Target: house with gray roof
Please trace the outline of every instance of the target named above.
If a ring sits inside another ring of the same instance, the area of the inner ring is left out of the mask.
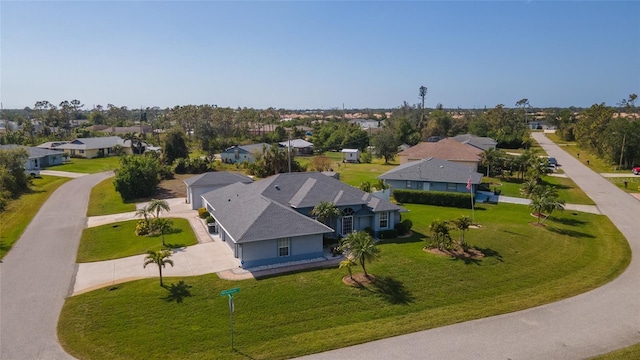
[[[323,256],[323,236],[328,235],[344,235],[367,228],[371,229],[376,233],[382,230],[392,229],[400,220],[400,213],[405,209],[333,178],[316,172],[300,172],[279,174],[249,184],[237,183],[220,188],[202,195],[203,204],[215,219],[222,239],[231,247],[235,257],[240,259],[245,268],[295,261],[318,258]],[[322,201],[331,201],[340,211],[340,217],[329,219],[325,225],[312,217],[311,210]]]
[[[49,149],[56,150],[62,150],[68,153],[70,157],[93,158],[107,156],[117,156],[115,148],[117,145],[121,146],[124,153],[129,155],[133,153],[130,140],[126,141],[117,136],[110,136],[108,137],[76,138],[75,140],[57,145]]]
[[[406,189],[432,191],[455,192],[467,192],[471,191],[475,193],[482,179],[482,174],[474,171],[473,167],[450,161],[434,158],[430,158],[408,162],[400,165],[377,177],[383,180],[389,185],[391,189]],[[467,189],[468,183],[471,189]]]
[[[264,152],[264,149],[269,149],[272,145],[265,143],[256,143],[258,144],[240,145],[235,145],[228,148],[224,150],[221,154],[221,158],[222,162],[232,164],[246,162],[251,163],[255,162],[256,158],[256,154],[260,154]]]
[[[191,208],[195,210],[199,208],[203,207],[202,199],[202,195],[213,190],[238,182],[245,183],[252,183],[253,179],[242,174],[231,172],[224,172],[209,172],[197,175],[184,180],[187,187],[187,203],[191,204]]]
[[[279,144],[281,147],[288,148],[290,147],[295,150],[297,155],[313,155],[314,151],[313,147],[313,143],[307,141],[303,139],[290,139],[292,140],[280,142]]]
[[[480,150],[484,151],[490,149],[495,149],[497,145],[497,141],[491,138],[487,137],[481,137],[470,134],[465,134],[456,136],[449,138],[460,143],[472,146]]]
[[[35,147],[30,147],[19,145],[12,144],[8,145],[0,145],[0,150],[25,149],[28,154],[28,159],[24,166],[25,170],[34,172],[29,172],[34,176],[39,174],[39,170],[46,167],[54,165],[58,165],[63,163],[63,157],[64,153],[60,151],[56,151]]]

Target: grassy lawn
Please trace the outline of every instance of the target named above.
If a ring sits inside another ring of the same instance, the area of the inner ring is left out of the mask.
[[[71,158],[70,161],[64,164],[48,167],[47,170],[63,171],[92,174],[117,169],[119,166],[119,157],[115,156],[89,159],[77,158]]]
[[[110,177],[97,184],[91,191],[87,212],[87,216],[95,216],[112,214],[135,211],[136,209],[135,202],[129,202],[125,203],[122,199],[120,195],[115,189],[113,184],[114,178]]]
[[[561,147],[566,152],[586,165],[587,159],[589,162],[588,166],[594,171],[600,173],[612,173],[616,171],[616,165],[613,165],[599,158],[594,154],[578,145],[574,142],[568,142],[561,140],[555,133],[547,133],[546,136]]]
[[[159,358],[235,359],[281,359],[322,351],[532,307],[585,292],[612,280],[626,268],[631,256],[628,244],[605,216],[568,211],[556,214],[542,227],[530,225],[534,220],[526,206],[507,204],[478,206],[474,217],[483,227],[467,232],[467,241],[487,254],[482,260],[463,261],[434,255],[422,250],[430,222],[436,218],[445,220],[471,214],[469,210],[407,204],[408,213],[402,215],[415,223],[412,237],[380,243],[381,258],[366,268],[377,277],[376,283],[360,288],[347,287],[341,280],[348,271],[335,268],[304,271],[254,280],[224,281],[213,275],[166,279],[169,289],[159,288],[157,279],[146,279],[119,285],[117,290],[100,289],[67,299],[60,317],[58,332],[61,344],[72,355],[81,359],[136,359]],[[226,297],[220,297],[220,291],[238,286],[242,289],[235,297],[234,332],[236,352],[230,350],[229,315]]]
[[[41,177],[32,179],[32,183],[30,192],[23,194],[17,199],[10,202],[5,210],[0,213],[0,260],[4,256],[19,238],[32,219],[39,210],[41,206],[56,189],[63,184],[72,179],[52,176],[43,176]]]
[[[580,204],[591,205],[595,204],[571,179],[551,176],[545,176],[543,179],[543,185],[550,185],[556,187],[560,198],[571,204]],[[524,197],[520,192],[523,182],[522,180],[514,178],[499,178],[483,177],[482,182],[489,184],[491,190],[495,189],[500,190],[502,195],[513,197]]]
[[[634,176],[636,177],[622,178],[606,178],[611,182],[624,191],[631,193],[636,193],[640,192],[640,176]],[[627,187],[625,188],[624,182],[627,181]]]
[[[640,359],[640,344],[636,344],[629,347],[625,348],[606,354],[592,358],[591,360],[629,360]]]
[[[135,255],[143,254],[150,250],[156,250],[162,247],[162,240],[160,235],[144,236],[135,236],[135,229],[137,220],[122,222],[84,229],[80,243],[76,260],[78,263],[100,261],[125,257]],[[197,239],[187,219],[178,218],[172,218],[174,228],[177,229],[173,233],[165,234],[165,242],[172,247],[190,246],[198,243]]]

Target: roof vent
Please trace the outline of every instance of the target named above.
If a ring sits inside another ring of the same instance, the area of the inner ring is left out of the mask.
[[[274,186],[276,190],[280,190],[279,184],[278,186],[277,184]]]

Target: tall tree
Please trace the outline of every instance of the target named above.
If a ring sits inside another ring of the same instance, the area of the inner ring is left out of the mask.
[[[370,277],[369,276],[366,270],[366,264],[376,259],[380,256],[380,250],[377,246],[374,239],[366,232],[362,231],[357,232],[352,232],[342,239],[342,249],[347,252],[347,258],[351,257],[356,262],[360,264],[366,277]]]
[[[163,150],[164,160],[166,164],[172,164],[176,159],[181,158],[189,158],[189,151],[187,147],[187,142],[184,131],[178,128],[174,128],[166,133],[165,137]]]
[[[166,200],[152,199],[149,204],[148,207],[148,211],[152,213],[155,213],[155,218],[159,218],[160,213],[163,211],[169,212],[170,211],[170,207],[167,201]]]
[[[169,257],[171,257],[171,252],[168,250],[159,250],[155,251],[151,250],[148,251],[143,264],[143,268],[147,268],[147,265],[154,264],[158,265],[159,272],[160,286],[163,287],[163,280],[162,269],[168,264],[173,267],[174,263]]]
[[[389,129],[383,129],[372,136],[371,141],[372,146],[374,146],[376,156],[379,158],[384,158],[386,164],[388,164],[391,159],[392,161],[398,152],[398,146],[400,145],[394,132]]]

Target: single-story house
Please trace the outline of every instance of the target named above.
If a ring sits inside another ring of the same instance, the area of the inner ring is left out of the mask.
[[[108,137],[76,138],[75,140],[57,145],[48,149],[57,150],[62,150],[68,153],[71,157],[92,158],[106,156],[112,156],[116,155],[115,147],[118,145],[122,147],[125,154],[132,154],[131,141],[129,140],[126,141],[117,136],[112,136]],[[43,144],[38,147],[44,147]]]
[[[404,164],[408,162],[425,159],[432,158],[447,160],[471,167],[476,170],[481,161],[481,155],[483,151],[477,148],[447,138],[436,142],[422,142],[397,154],[400,160],[400,164]]]
[[[343,162],[352,163],[359,163],[360,161],[359,156],[360,158],[360,150],[356,149],[342,149],[341,151],[343,154]]]
[[[184,180],[187,187],[187,196],[186,201],[190,204],[193,210],[203,207],[202,198],[201,196],[205,193],[237,182],[246,183],[250,183],[254,181],[251,178],[238,173],[220,171],[222,172],[209,172],[197,175]]]
[[[482,179],[482,174],[475,171],[474,167],[435,158],[429,158],[416,161],[407,162],[396,167],[379,176],[378,179],[384,180],[385,183],[389,185],[391,189],[403,189],[451,192],[471,192],[475,193]]]
[[[255,154],[259,153],[263,153],[264,149],[269,149],[271,145],[264,143],[257,143],[259,144],[239,145],[235,145],[228,148],[221,153],[221,158],[222,162],[227,163],[239,163],[246,162],[251,163],[255,162]]]
[[[289,148],[289,145],[293,149],[295,149],[297,155],[313,155],[314,151],[313,147],[313,143],[307,141],[303,139],[291,139],[293,140],[280,142],[279,145],[285,148]]]
[[[449,138],[458,142],[472,146],[481,150],[481,151],[485,151],[489,149],[495,149],[497,145],[497,141],[491,138],[487,137],[481,137],[470,134],[464,134],[460,135]]]
[[[8,145],[1,145],[0,150],[9,150],[23,148],[28,152],[28,159],[24,166],[25,170],[33,170],[38,171],[46,167],[54,165],[58,165],[63,163],[63,157],[64,153],[61,151],[57,151],[34,147],[30,147],[12,144]]]
[[[237,183],[205,193],[202,197],[204,205],[216,221],[221,237],[231,248],[235,257],[240,259],[242,266],[246,268],[302,260],[318,258],[323,256],[323,238],[325,234],[344,235],[369,228],[376,233],[382,230],[391,229],[400,221],[400,212],[405,210],[399,206],[375,197],[370,194],[330,177],[317,172],[296,172],[279,174],[249,184]],[[322,201],[330,201],[340,210],[340,216],[328,219],[325,225],[312,217],[311,210]]]

